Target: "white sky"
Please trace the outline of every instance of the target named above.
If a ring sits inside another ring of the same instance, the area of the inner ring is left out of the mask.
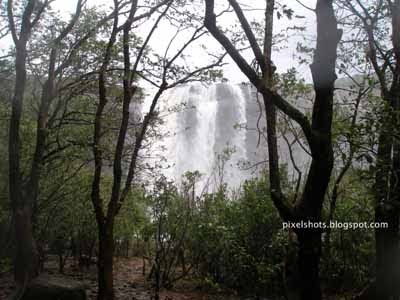
[[[275,34],[289,26],[303,26],[307,27],[306,34],[311,40],[315,33],[315,15],[310,11],[306,9],[293,0],[281,0],[281,4],[286,4],[294,10],[294,15],[306,16],[304,19],[296,19],[289,21],[284,17],[277,21],[275,13],[274,26]],[[296,52],[296,45],[300,38],[298,37],[291,37],[287,43],[281,44],[287,48],[273,51],[273,60],[279,72],[283,72],[292,67],[296,67],[301,75],[309,81],[311,77],[309,67],[305,65],[299,66],[297,62],[293,57]],[[173,34],[171,27],[165,26],[159,26],[157,34],[153,37],[151,45],[153,49],[163,49]],[[224,68],[224,76],[233,82],[237,82],[248,81],[245,77],[231,60],[227,59],[228,64]],[[53,8],[59,11],[67,17],[69,13],[74,12],[77,0],[56,0],[53,4]],[[88,6],[100,5],[112,7],[113,3],[109,0],[88,0]],[[266,1],[254,0],[246,0],[246,6],[263,9]],[[245,12],[250,19],[255,19],[262,20],[263,16],[263,11],[259,11]],[[231,16],[226,17],[218,24],[223,26],[234,20],[234,16],[232,13]],[[11,39],[4,39],[0,41],[0,48],[4,49],[10,45]],[[315,8],[316,0],[302,0],[302,2],[309,7]],[[219,47],[219,45],[211,38],[204,43],[212,47]],[[143,36],[148,30],[145,26],[138,29],[144,28]],[[219,0],[218,3],[224,4],[227,1]],[[252,59],[250,54],[248,58]]]

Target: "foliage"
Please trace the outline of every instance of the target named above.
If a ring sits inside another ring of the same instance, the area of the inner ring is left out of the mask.
[[[254,293],[260,295],[275,293],[279,292],[283,265],[284,241],[285,233],[281,231],[282,226],[278,215],[273,206],[265,179],[248,181],[244,183],[243,190],[237,200],[231,201],[223,190],[216,194],[206,195],[201,206],[194,219],[191,250],[200,254],[199,272],[215,282],[235,289],[244,293]]]
[[[158,26],[154,21],[161,16],[161,8],[134,25],[129,35],[129,54],[134,68],[129,88],[134,89],[122,159],[122,183],[138,137],[145,120],[149,120],[147,131],[137,153],[138,160],[132,185],[113,225],[116,256],[141,256],[152,265],[149,277],[157,288],[170,288],[179,280],[189,276],[214,289],[229,288],[246,295],[277,297],[287,294],[286,275],[292,244],[272,201],[266,172],[251,180],[241,183],[241,189],[234,194],[224,181],[224,169],[236,145],[218,155],[214,178],[218,187],[216,192],[199,195],[196,185],[203,176],[197,171],[185,174],[181,183],[171,182],[162,176],[161,163],[148,150],[163,136],[159,126],[164,125],[161,112],[156,106],[146,115],[142,113],[143,99],[155,90],[146,88],[149,83],[162,91],[196,80],[203,83],[214,82],[222,77],[220,56],[199,38],[207,34],[197,11],[202,11],[204,4],[197,1],[173,1],[172,8]],[[104,20],[109,12],[99,8],[86,6],[73,28],[58,44],[56,66],[68,61],[67,67],[55,77],[56,95],[50,100],[45,129],[45,143],[37,199],[32,210],[34,235],[44,261],[49,253],[60,256],[60,272],[66,258],[97,257],[99,229],[93,207],[90,202],[93,178],[93,132],[96,110],[99,103],[98,73],[112,28],[112,16]],[[335,166],[322,213],[323,220],[342,222],[370,222],[374,220],[373,180],[376,173],[378,136],[384,122],[390,116],[398,117],[398,113],[378,95],[377,86],[381,85],[372,73],[366,33],[359,29],[364,25],[344,8],[351,2],[342,0],[335,3],[346,28],[338,57],[339,74],[347,75],[352,84],[336,87],[332,129],[335,158]],[[48,8],[43,13],[28,42],[27,85],[24,97],[20,131],[21,145],[20,162],[24,189],[27,185],[35,151],[39,112],[50,61],[49,53],[56,37],[67,24],[63,17]],[[323,232],[323,248],[320,275],[328,293],[339,293],[360,288],[374,276],[375,258],[374,230],[334,230]],[[108,206],[113,185],[112,169],[123,107],[123,35],[118,34],[110,52],[110,62],[105,73],[107,90],[99,145],[103,158],[100,205]],[[0,273],[10,270],[14,244],[11,238],[12,207],[9,201],[8,180],[8,144],[3,142],[0,146],[0,245],[7,245],[0,252]],[[274,83],[281,96],[300,110],[308,121],[312,119],[311,109],[314,103],[312,86],[305,81],[294,67],[281,74],[274,74]],[[2,52],[0,62],[0,138],[5,142],[9,137],[10,107],[15,76],[14,60],[15,48]],[[379,64],[386,73],[384,79],[391,83],[393,79],[393,53],[386,5],[382,6],[374,28]],[[294,162],[285,161],[279,168],[282,188],[290,200],[297,200],[308,174],[304,171],[306,163],[293,173]],[[300,127],[280,113],[277,124],[279,135],[288,138],[286,143],[296,149],[308,149],[306,138]],[[166,48],[146,42],[143,30],[150,24],[161,27],[167,24],[177,31]],[[237,24],[225,31],[244,56],[249,47],[245,42],[245,34]],[[278,4],[275,10],[278,18],[296,19],[301,18],[291,6]],[[257,42],[262,43],[266,27],[262,20],[249,20]],[[297,54],[304,64],[315,53],[309,44],[298,43]],[[16,25],[20,26],[25,1],[14,1]],[[202,50],[218,64],[201,68],[198,64],[203,61],[197,50]],[[0,35],[7,31],[6,4],[3,0]],[[280,33],[274,36],[274,49],[281,49],[286,35]],[[158,1],[145,1],[138,12],[144,12]],[[255,59],[249,66],[261,72]],[[294,25],[293,29],[305,32],[305,28]],[[143,55],[134,67],[133,62],[139,55]],[[298,175],[298,180],[289,180],[290,175]],[[168,107],[168,114],[180,109]],[[394,129],[393,140],[399,140]],[[122,1],[120,5],[127,5],[130,1]],[[149,182],[158,177],[150,188]],[[250,7],[245,14],[252,15]],[[218,17],[230,11],[219,12]]]
[[[244,183],[243,190],[235,200],[229,199],[227,190],[221,188],[218,192],[191,199],[191,193],[181,193],[171,184],[164,180],[157,182],[152,200],[155,243],[155,272],[159,272],[160,286],[171,286],[176,279],[186,275],[185,271],[194,275],[199,276],[208,284],[237,290],[243,293],[266,295],[272,292],[278,294],[281,289],[285,241],[287,234],[283,232],[280,220],[269,197],[268,186],[264,179],[248,181]],[[187,181],[194,178],[188,174]]]
[[[360,289],[366,285],[373,276],[374,272],[375,264],[374,256],[375,252],[375,243],[374,230],[370,228],[368,229],[347,230],[341,229],[332,229],[329,241],[327,240],[328,236],[325,233],[323,256],[321,267],[321,273],[327,289],[334,293],[356,289]],[[363,170],[353,170],[347,174],[346,178],[342,181],[342,190],[346,191],[340,194],[334,216],[334,222],[342,222],[340,223],[353,222],[366,223],[374,222],[374,208],[372,194],[368,184],[368,180],[362,179],[363,174]]]

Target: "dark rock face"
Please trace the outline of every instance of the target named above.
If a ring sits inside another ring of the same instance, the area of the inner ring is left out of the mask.
[[[45,276],[41,276],[34,280],[27,288],[22,300],[83,300],[87,300],[85,288],[78,282],[70,280],[63,278],[56,278]]]

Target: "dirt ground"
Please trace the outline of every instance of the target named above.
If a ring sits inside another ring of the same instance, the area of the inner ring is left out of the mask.
[[[118,258],[115,263],[114,280],[116,300],[151,300],[153,292],[150,284],[142,273],[142,259],[138,258],[127,259],[123,258]],[[44,268],[44,273],[53,276],[64,278],[73,279],[83,284],[86,288],[87,295],[89,300],[95,300],[97,293],[97,279],[96,266],[92,266],[87,270],[80,271],[71,263],[67,264],[65,268],[65,275],[59,275],[55,258],[48,260]],[[180,283],[172,290],[164,290],[160,292],[160,300],[235,300],[239,298],[234,296],[224,295],[204,291],[199,287],[189,282]],[[11,272],[4,274],[0,274],[0,300],[5,299],[14,290],[14,285]]]

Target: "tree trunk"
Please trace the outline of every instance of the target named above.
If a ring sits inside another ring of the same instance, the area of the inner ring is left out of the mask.
[[[325,193],[327,189],[333,164],[333,153],[329,137],[324,143],[319,141],[320,147],[317,156],[313,159],[302,198],[295,207],[297,217],[304,222],[321,223],[321,217],[322,205]],[[319,275],[319,265],[321,254],[321,237],[322,229],[310,227],[295,230],[298,237],[299,244],[298,255],[298,264],[300,291],[300,299],[305,300],[318,300],[322,299]]]
[[[375,229],[376,256],[376,297],[383,300],[388,300],[393,289],[393,285],[391,273],[392,257],[393,249],[391,249],[393,228],[394,223],[389,221],[393,220],[393,209],[389,203],[387,203],[388,189],[391,160],[391,145],[390,130],[385,129],[390,125],[386,118],[381,122],[383,122],[379,140],[377,163],[377,168],[375,184],[375,222],[387,222],[390,228],[386,229]],[[397,229],[395,233],[397,236]]]
[[[399,143],[395,137],[398,130],[399,123],[397,114],[399,110],[398,82],[394,80],[390,91],[383,91],[382,96],[387,104],[391,107],[391,111],[385,112],[380,121],[382,126],[379,135],[374,191],[375,195],[375,223],[388,223],[388,228],[377,228],[375,231],[376,255],[376,297],[383,300],[400,295],[399,282],[400,277],[399,266],[400,261],[399,252],[399,221],[400,185],[399,181],[400,171],[400,162]]]
[[[37,274],[39,266],[39,258],[37,249],[32,230],[32,200],[23,191],[23,182],[20,165],[20,152],[21,148],[20,133],[20,123],[27,77],[26,72],[27,45],[32,27],[30,20],[37,1],[32,0],[27,3],[24,10],[19,39],[15,26],[13,12],[13,1],[9,0],[7,5],[9,24],[14,41],[16,54],[15,61],[15,68],[16,76],[12,106],[9,131],[9,189],[10,201],[13,209],[16,249],[14,265],[14,275],[17,288],[15,298],[21,297],[24,292],[27,285]]]
[[[335,68],[337,56],[337,47],[342,35],[342,30],[338,29],[333,6],[333,0],[318,0],[315,11],[317,18],[317,44],[311,69],[315,92],[315,99],[312,112],[312,120],[311,125],[307,116],[289,103],[271,88],[271,75],[272,67],[270,54],[273,22],[273,0],[267,0],[264,54],[260,49],[250,25],[236,0],[229,0],[238,18],[258,64],[263,72],[263,78],[249,65],[229,39],[218,27],[216,23],[217,16],[214,11],[214,0],[205,0],[205,26],[219,43],[225,48],[240,69],[263,96],[266,110],[268,143],[270,186],[271,197],[283,220],[295,222],[302,221],[320,222],[322,206],[333,166],[333,154],[331,128],[332,124],[333,108],[334,83],[336,79]],[[291,119],[296,121],[301,128],[310,148],[312,155],[312,161],[302,197],[293,207],[287,200],[280,186],[279,161],[276,143],[275,118],[275,105]],[[321,229],[302,229],[295,232],[299,235],[298,267],[302,280],[301,293],[301,300],[321,300],[321,291],[319,281],[319,262],[321,254]]]
[[[319,300],[322,298],[321,291],[319,276],[319,265],[321,253],[321,233],[316,231],[311,231],[310,229],[306,229],[302,232],[298,233],[299,248],[298,255],[299,282],[300,286],[300,299],[305,300]]]
[[[375,222],[387,222],[388,228],[376,229],[375,233],[376,245],[376,299],[397,299],[400,295],[400,280],[399,225],[400,203],[400,146],[398,137],[400,122],[399,118],[400,104],[400,0],[395,1],[391,1],[389,6],[392,22],[392,32],[393,54],[395,63],[395,67],[392,72],[392,82],[389,90],[381,81],[381,91],[382,97],[391,109],[380,121],[382,126],[379,138],[378,150],[375,179]]]
[[[391,273],[393,280],[393,295],[400,299],[400,253],[399,236],[400,214],[400,181],[400,142],[397,137],[394,142],[393,149],[393,172],[392,177],[393,181],[392,188],[392,193],[391,200],[394,204],[394,210],[389,222],[389,233],[391,237],[389,247],[389,252],[392,256],[392,265],[391,263],[392,273]],[[398,104],[396,110],[396,115],[400,111],[399,106],[400,99],[398,97],[397,100]],[[397,119],[396,124],[396,130],[398,134],[399,122]]]
[[[15,93],[12,105],[12,114],[10,122],[9,145],[9,184],[10,200],[13,208],[16,249],[15,257],[14,274],[18,292],[23,292],[27,284],[32,278],[36,276],[38,268],[38,253],[33,236],[32,227],[32,206],[23,193],[22,180],[20,170],[20,140],[19,131],[23,100],[26,82],[26,72],[25,68],[26,56],[26,49],[17,47],[16,62],[16,74]]]
[[[113,279],[113,266],[114,248],[114,244],[113,231],[112,226],[105,226],[105,229],[99,229],[99,252],[97,264],[98,264],[98,293],[97,300],[113,300],[115,295],[114,296]]]
[[[31,279],[37,276],[39,264],[39,257],[35,241],[32,233],[31,212],[31,208],[27,205],[15,208],[14,212],[15,234],[16,250],[14,275],[17,286],[17,290],[22,292]]]
[[[398,294],[398,283],[397,279],[398,267],[398,254],[399,250],[398,241],[398,230],[399,222],[398,213],[392,210],[389,212],[378,208],[375,212],[375,218],[376,222],[388,222],[389,228],[385,229],[376,229],[375,233],[376,243],[376,299],[383,299],[381,300],[390,299],[393,294],[393,296]]]

